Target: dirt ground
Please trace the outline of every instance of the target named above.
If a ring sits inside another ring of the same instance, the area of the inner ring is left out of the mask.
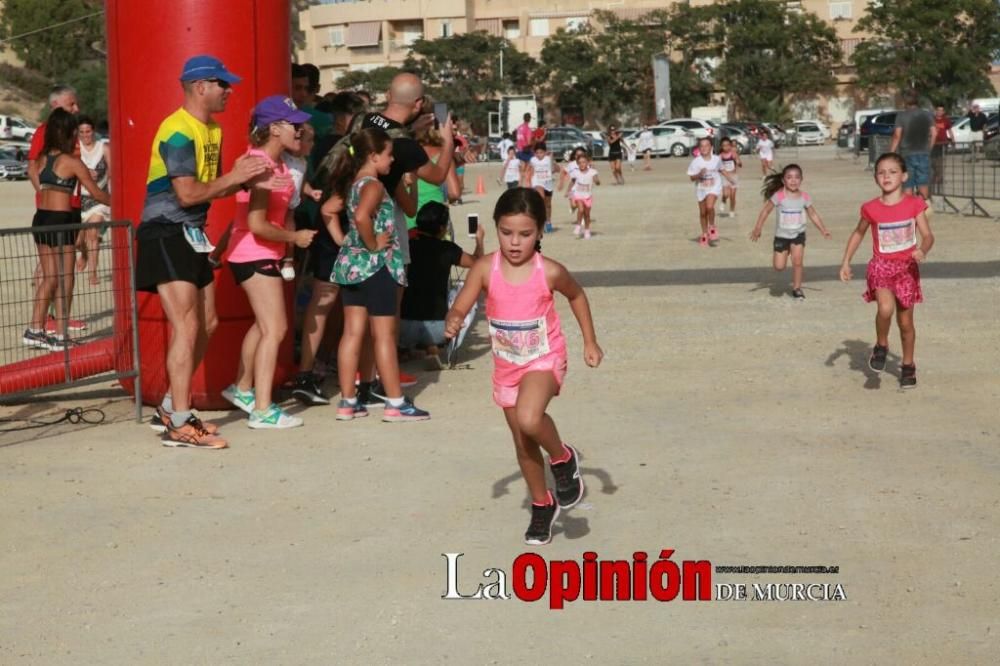
[[[214,413],[233,442],[226,452],[163,449],[148,427],[131,421],[131,404],[109,384],[0,409],[0,418],[51,418],[76,405],[100,406],[108,418],[102,426],[68,425],[0,435],[0,664],[511,664],[564,660],[600,664],[994,664],[1000,643],[998,578],[1000,387],[1000,222],[937,213],[930,221],[938,241],[923,269],[926,302],[916,308],[918,389],[898,390],[898,334],[892,330],[889,367],[880,379],[867,369],[875,306],[861,302],[868,239],[854,260],[855,281],[838,282],[837,267],[861,202],[878,194],[869,172],[825,146],[778,158],[803,164],[806,188],[835,237],[828,241],[810,228],[806,259],[806,300],[796,303],[788,293],[789,274],[774,274],[768,237],[755,245],[746,239],[760,206],[757,160],[747,158],[737,218],[721,218],[718,247],[699,248],[693,191],[683,174],[688,160],[656,159],[652,173],[626,171],[627,186],[611,187],[607,163],[597,163],[604,184],[595,192],[595,238],[574,240],[564,200],[555,199],[556,233],[544,238],[545,253],[565,263],[587,289],[606,360],[598,370],[584,367],[579,331],[565,302],[559,303],[572,363],[563,393],[549,409],[565,439],[579,447],[588,491],[583,503],[562,517],[552,545],[529,549],[521,541],[530,516],[507,429],[490,396],[491,360],[481,318],[470,336],[460,370],[424,372],[412,394],[434,417],[426,423],[335,422],[333,408],[305,409],[306,427],[278,434],[250,431],[234,413]],[[510,594],[516,556],[532,550],[551,560],[583,561],[584,551],[619,560],[646,550],[652,563],[663,549],[674,549],[673,561],[708,560],[714,565],[837,565],[838,574],[712,574],[715,583],[840,583],[847,599],[835,601],[582,601],[551,611],[547,602],[446,600],[446,553],[460,553],[458,591],[472,595],[488,567],[505,570]],[[483,174],[488,191],[453,211],[491,216],[500,166],[470,167],[467,189]],[[30,195],[24,184],[0,184],[6,227],[30,220]]]

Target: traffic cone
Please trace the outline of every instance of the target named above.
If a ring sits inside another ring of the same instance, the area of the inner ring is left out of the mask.
[[[483,176],[479,175],[477,179],[476,190],[476,195],[482,195],[486,194],[485,184]]]

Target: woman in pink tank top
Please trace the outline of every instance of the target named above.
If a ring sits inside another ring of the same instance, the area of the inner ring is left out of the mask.
[[[287,242],[308,248],[316,232],[312,230],[295,231],[289,206],[296,190],[290,171],[281,158],[282,151],[295,151],[299,146],[303,123],[311,116],[298,110],[288,97],[273,96],[264,99],[254,108],[249,155],[265,158],[273,175],[266,181],[255,184],[250,191],[237,193],[237,206],[227,259],[235,280],[246,292],[256,320],[247,332],[242,344],[239,370],[236,382],[223,391],[223,397],[249,414],[248,426],[252,428],[288,428],[302,425],[302,419],[288,414],[272,401],[272,389],[279,347],[287,332],[288,320],[285,309],[285,293],[280,264]]]
[[[486,313],[494,358],[493,397],[504,413],[514,439],[518,462],[532,498],[532,517],[524,541],[531,546],[550,543],[552,526],[561,509],[570,509],[581,500],[584,489],[576,451],[562,440],[551,417],[545,411],[550,400],[559,393],[567,368],[566,342],[554,304],[553,292],[564,294],[581,328],[584,341],[584,360],[589,367],[598,367],[604,355],[597,341],[586,294],[564,266],[540,255],[540,241],[546,219],[545,201],[533,188],[514,188],[501,194],[493,215],[497,228],[501,249],[476,261],[446,318],[446,337],[457,336],[465,317],[483,290],[486,294]],[[547,487],[541,450],[546,451],[556,484],[555,498]]]

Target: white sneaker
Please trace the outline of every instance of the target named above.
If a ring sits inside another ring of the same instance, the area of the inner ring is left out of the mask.
[[[250,412],[250,416],[248,422],[248,427],[255,429],[282,429],[298,427],[303,425],[303,419],[288,414],[277,405],[272,403],[268,409],[264,411],[259,411],[255,409]]]
[[[580,238],[581,237],[582,229],[581,225],[577,224],[578,225],[574,225],[573,232],[574,236],[578,238]]]

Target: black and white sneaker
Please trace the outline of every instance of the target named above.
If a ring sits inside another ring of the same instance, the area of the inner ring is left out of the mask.
[[[560,513],[559,504],[553,501],[549,504],[544,506],[539,506],[533,503],[531,506],[532,515],[529,527],[525,534],[525,544],[530,545],[545,545],[551,542],[552,538],[552,525]]]
[[[888,347],[876,344],[874,347],[868,362],[870,368],[874,371],[880,373],[885,369],[888,351]]]
[[[916,373],[916,368],[914,364],[909,364],[911,365],[901,365],[900,384],[901,389],[911,389],[915,388],[917,384]]]
[[[369,389],[364,397],[367,402],[363,403],[367,406],[383,406],[385,401],[388,399],[384,386],[380,380],[377,379],[372,382]]]
[[[293,396],[305,405],[326,405],[330,404],[330,400],[324,393],[321,387],[318,378],[310,372],[302,372],[296,377],[295,384],[292,393]]]
[[[800,300],[804,300],[805,298],[804,292],[801,288],[797,288],[792,290],[792,295],[794,299]]]
[[[574,448],[564,443],[563,446],[570,451],[570,459],[561,463],[549,463],[556,482],[555,494],[560,508],[564,510],[572,508],[580,501],[584,493],[584,483],[578,467],[578,455]]]
[[[43,349],[49,349],[49,337],[44,331],[38,330],[26,329],[23,334],[22,343],[27,346]]]

